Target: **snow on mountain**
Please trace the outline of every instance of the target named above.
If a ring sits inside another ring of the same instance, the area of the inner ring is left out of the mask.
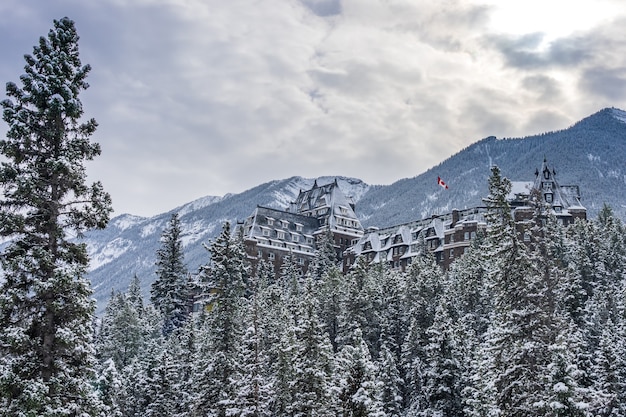
[[[622,110],[614,108],[612,108],[612,115],[618,120],[622,122],[626,123],[626,112]]]
[[[127,229],[134,226],[147,220],[146,218],[129,214],[124,214],[119,216],[118,216],[109,223],[109,227],[114,227],[123,230]]]
[[[296,199],[299,191],[311,188],[315,180],[321,185],[337,180],[345,195],[351,197],[356,204],[356,212],[364,227],[373,226],[384,227],[429,217],[435,214],[482,205],[482,199],[487,193],[487,182],[492,164],[499,165],[504,175],[514,181],[534,181],[534,171],[541,166],[544,156],[557,171],[557,178],[561,185],[579,185],[583,203],[587,209],[589,217],[594,217],[605,203],[611,205],[618,216],[626,220],[626,133],[626,112],[616,109],[605,109],[563,130],[518,139],[489,137],[479,141],[415,177],[403,179],[389,185],[370,186],[358,179],[342,177],[322,177],[315,179],[296,177],[269,182],[238,194],[229,194],[222,197],[205,197],[151,218],[124,215],[114,218],[105,230],[88,233],[85,238],[92,260],[91,278],[100,310],[105,304],[112,289],[124,291],[134,274],[139,275],[146,297],[154,277],[155,256],[161,234],[173,212],[177,212],[181,221],[183,243],[185,247],[185,259],[191,273],[209,260],[205,246],[219,233],[225,221],[241,221],[251,214],[257,205],[283,209]],[[438,175],[450,186],[446,191],[436,183]]]
[[[239,194],[228,194],[222,197],[209,196],[198,199],[167,212],[150,218],[144,218],[126,214],[113,218],[106,229],[101,231],[92,231],[86,234],[85,240],[91,260],[89,277],[91,279],[100,311],[105,305],[112,290],[121,291],[125,290],[131,278],[136,274],[142,281],[142,287],[145,297],[149,297],[149,287],[155,276],[155,254],[160,245],[160,237],[172,214],[177,212],[181,225],[181,237],[185,251],[185,260],[191,273],[195,273],[200,266],[208,262],[208,253],[204,246],[218,235],[226,221],[233,223],[244,220],[259,205],[284,209],[295,200],[300,191],[310,188],[316,180],[321,185],[337,180],[339,185],[346,195],[353,196],[356,201],[367,192],[370,186],[357,179],[342,177],[322,177],[315,179],[293,177],[263,184]]]

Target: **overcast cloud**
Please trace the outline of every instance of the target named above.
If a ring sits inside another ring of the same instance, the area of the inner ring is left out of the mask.
[[[130,213],[147,216],[160,213],[202,196],[242,191],[266,181],[293,176],[345,175],[360,178],[371,184],[385,184],[421,173],[474,142],[487,136],[516,137],[564,128],[604,107],[626,108],[626,7],[621,0],[524,0],[268,0],[4,0],[0,5],[0,81],[18,81],[23,71],[23,57],[52,26],[52,20],[67,16],[77,23],[82,61],[93,66],[88,81],[92,87],[81,95],[87,116],[96,118],[100,126],[93,139],[102,145],[103,155],[89,166],[90,178],[101,180],[114,199],[115,214]]]

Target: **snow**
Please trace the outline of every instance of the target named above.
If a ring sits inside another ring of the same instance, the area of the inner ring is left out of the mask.
[[[614,108],[613,110],[612,108],[613,117],[623,123],[626,123],[626,111]]]
[[[128,214],[123,214],[111,220],[110,225],[117,228],[121,230],[125,230],[135,226],[147,220],[147,218]]]
[[[103,265],[108,263],[117,258],[126,252],[132,244],[132,241],[121,238],[116,238],[98,250],[94,251],[95,248],[90,248],[89,253],[95,253],[95,255],[91,255],[90,260],[90,271],[94,270]]]
[[[153,234],[160,230],[160,226],[159,226],[158,222],[154,222],[147,225],[141,229],[141,237],[144,238]]]
[[[206,196],[201,198],[200,198],[182,206],[178,211],[179,218],[187,214],[211,205],[223,200],[226,197],[214,196]]]

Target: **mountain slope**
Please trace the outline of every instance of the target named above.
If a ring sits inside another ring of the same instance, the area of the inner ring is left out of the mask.
[[[557,179],[561,185],[579,185],[583,204],[588,208],[588,217],[594,217],[605,202],[611,205],[618,216],[626,221],[626,112],[615,109],[605,109],[564,130],[518,139],[498,139],[490,137],[477,142],[416,177],[400,180],[387,186],[370,186],[357,179],[338,177],[340,188],[357,203],[357,214],[365,227],[370,226],[385,227],[428,217],[433,214],[480,205],[482,199],[487,193],[487,181],[492,164],[499,165],[504,175],[515,181],[533,181],[535,168],[540,167],[544,157],[557,172]],[[196,272],[198,267],[208,261],[208,254],[204,246],[219,233],[224,222],[242,220],[249,216],[257,205],[279,208],[284,208],[295,199],[301,189],[310,189],[315,179],[293,177],[263,184],[239,194],[230,194],[223,197],[205,197],[151,218],[144,218],[128,215],[117,216],[105,230],[88,233],[86,238],[92,263],[90,275],[100,310],[108,299],[111,289],[124,290],[135,273],[141,278],[146,297],[154,277],[155,252],[159,246],[159,238],[172,213],[178,212],[181,222],[187,262],[190,272]],[[436,184],[438,175],[450,186],[446,191]],[[331,182],[336,177],[324,177],[317,179],[320,184]]]
[[[398,224],[429,216],[436,213],[480,205],[487,192],[487,180],[492,164],[498,165],[505,176],[514,181],[533,181],[535,168],[540,168],[544,156],[557,173],[557,179],[561,185],[580,185],[583,203],[588,210],[588,217],[594,217],[605,202],[611,205],[618,216],[626,220],[626,132],[626,112],[615,109],[605,109],[564,130],[516,139],[497,139],[493,137],[486,138],[468,147],[422,174],[413,178],[400,180],[388,186],[371,187],[360,201],[357,210],[365,226],[374,225],[381,227]],[[446,191],[436,184],[438,175],[450,186]]]
[[[181,224],[182,238],[185,249],[185,260],[191,273],[196,273],[199,267],[208,261],[208,253],[204,246],[221,231],[222,226],[227,220],[232,223],[244,219],[251,214],[257,205],[284,209],[296,198],[300,190],[311,188],[315,179],[293,177],[288,179],[269,182],[258,186],[239,194],[229,194],[223,197],[205,197],[151,218],[143,218],[126,214],[114,218],[105,230],[86,233],[84,240],[87,244],[91,260],[91,270],[89,274],[100,311],[106,303],[112,290],[118,291],[125,290],[132,277],[136,274],[141,278],[144,296],[149,297],[149,286],[154,279],[155,261],[155,254],[160,245],[160,236],[173,213],[178,213]],[[321,177],[316,180],[321,184],[329,183],[337,178],[339,185],[345,194],[357,200],[366,192],[369,186],[360,180],[342,177]]]

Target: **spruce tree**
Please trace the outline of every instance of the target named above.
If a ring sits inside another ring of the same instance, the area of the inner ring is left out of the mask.
[[[11,242],[1,255],[0,260],[3,271],[0,290],[0,408],[5,415],[51,416],[94,415],[96,406],[90,382],[93,377],[92,321],[95,308],[89,283],[85,278],[89,261],[86,246],[73,240],[87,230],[106,227],[111,209],[111,200],[98,181],[90,185],[86,181],[85,162],[93,159],[100,154],[100,146],[89,139],[98,125],[93,119],[82,122],[83,107],[78,94],[89,86],[85,80],[91,66],[81,64],[78,51],[78,37],[73,20],[64,18],[56,21],[46,37],[41,37],[32,55],[25,55],[25,74],[20,77],[22,87],[10,82],[6,85],[7,99],[2,101],[3,119],[10,125],[5,139],[0,140],[0,154],[4,157],[0,167],[0,236],[10,238]]]
[[[190,314],[189,308],[190,300],[187,269],[184,263],[184,255],[182,242],[180,221],[178,215],[174,213],[162,235],[161,240],[162,246],[156,251],[157,278],[152,285],[151,292],[151,301],[163,317],[163,334],[167,336],[173,331],[183,327]]]
[[[370,352],[362,336],[360,329],[355,329],[352,341],[343,346],[337,356],[335,370],[336,385],[339,390],[339,397],[342,416],[350,417],[381,417],[385,416],[382,400],[382,384],[378,379],[378,370],[376,364],[371,358]]]
[[[223,417],[229,414],[229,410],[236,406],[237,392],[236,376],[242,371],[238,361],[244,333],[244,315],[246,284],[248,280],[249,269],[244,248],[241,240],[231,236],[230,222],[224,224],[222,232],[208,249],[211,256],[210,263],[202,268],[202,281],[208,288],[207,292],[212,294],[212,298],[208,301],[213,308],[207,313],[203,329],[203,339],[198,354],[196,377],[198,389],[193,411],[198,415],[213,415]]]
[[[335,400],[332,394],[331,378],[333,371],[333,357],[332,346],[317,315],[318,308],[313,289],[313,281],[311,277],[307,277],[304,290],[299,303],[299,321],[295,328],[296,341],[293,368],[293,378],[290,383],[293,401],[287,408],[288,415],[318,417],[335,415]]]

